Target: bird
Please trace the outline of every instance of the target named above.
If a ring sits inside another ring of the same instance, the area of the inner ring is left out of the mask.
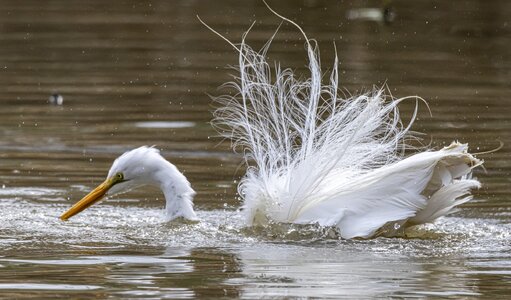
[[[239,53],[234,79],[225,85],[232,90],[229,94],[214,97],[217,106],[212,123],[221,136],[231,140],[233,150],[242,153],[247,170],[238,185],[238,193],[242,200],[242,211],[247,226],[264,226],[276,224],[314,224],[336,228],[342,238],[371,238],[383,235],[393,235],[409,227],[431,222],[456,210],[457,206],[472,199],[471,190],[480,187],[481,183],[472,176],[472,170],[484,162],[468,152],[468,145],[455,141],[438,151],[424,146],[412,148],[410,140],[420,140],[410,129],[418,114],[418,105],[423,102],[420,97],[406,97],[398,99],[386,94],[384,86],[360,95],[344,97],[339,85],[337,52],[329,74],[322,74],[317,44],[293,21],[280,15],[267,5],[274,14],[297,28],[304,38],[310,76],[295,73],[291,68],[284,68],[277,62],[268,62],[267,54],[274,36],[257,52],[248,45],[246,39],[254,23],[243,35],[240,43],[234,44],[201,20],[203,24],[230,44]],[[407,125],[401,120],[398,104],[415,99],[415,109]]]
[[[150,185],[159,187],[165,196],[166,204],[166,220],[171,221],[177,218],[181,218],[192,221],[197,221],[198,218],[193,208],[193,198],[196,194],[187,178],[171,163],[162,157],[159,150],[153,147],[142,146],[126,152],[117,158],[113,163],[104,182],[99,185],[59,217],[62,220],[67,220],[73,216],[81,212],[100,200],[107,195],[113,195],[131,190],[144,185]]]
[[[348,10],[346,16],[348,20],[373,21],[381,24],[390,25],[393,23],[396,17],[396,13],[391,0],[386,1],[382,1],[382,7],[374,8],[355,8]]]
[[[61,94],[54,92],[56,93],[52,93],[48,99],[48,103],[52,105],[60,106],[63,105],[64,98],[63,97]]]

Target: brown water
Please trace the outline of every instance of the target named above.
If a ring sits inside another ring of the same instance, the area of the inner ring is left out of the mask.
[[[236,63],[236,52],[197,22],[196,15],[235,42],[253,21],[257,21],[248,39],[255,46],[262,45],[281,22],[258,1],[127,1],[113,4],[103,1],[2,1],[0,13],[0,298],[96,298],[295,297],[369,298],[374,297],[425,297],[504,298],[511,293],[511,199],[510,195],[511,111],[511,1],[393,1],[397,19],[391,24],[354,18],[363,7],[379,7],[381,1],[303,1],[271,1],[274,8],[302,25],[309,36],[318,39],[325,69],[332,65],[334,39],[341,61],[342,86],[353,93],[386,83],[394,96],[420,95],[428,101],[432,117],[424,105],[413,129],[426,133],[425,140],[437,148],[456,139],[469,144],[474,152],[494,149],[503,141],[503,150],[484,156],[486,170],[480,169],[474,174],[484,183],[475,200],[463,206],[460,212],[409,233],[411,238],[340,241],[330,229],[286,227],[246,229],[237,211],[236,181],[243,174],[240,157],[230,152],[228,143],[221,143],[210,125],[212,103],[206,93],[219,95],[218,86],[230,79],[228,65]],[[184,171],[198,193],[194,203],[202,220],[199,224],[163,223],[163,200],[159,190],[143,189],[109,199],[65,223],[57,217],[104,178],[113,159],[123,151],[142,145],[157,145],[166,157]],[[303,41],[293,26],[282,25],[269,54],[300,73],[306,65]],[[64,96],[64,106],[48,105],[47,97],[56,90]],[[403,118],[411,116],[412,103],[401,106]]]

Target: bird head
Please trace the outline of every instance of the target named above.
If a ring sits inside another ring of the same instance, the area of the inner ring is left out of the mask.
[[[88,194],[74,205],[59,218],[66,220],[84,210],[100,200],[106,195],[113,195],[128,191],[138,186],[146,184],[156,184],[154,176],[162,164],[168,163],[160,154],[158,150],[151,147],[143,146],[127,152],[126,152],[115,160],[111,167],[105,180]]]

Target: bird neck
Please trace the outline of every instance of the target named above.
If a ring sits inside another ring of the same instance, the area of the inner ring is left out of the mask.
[[[196,220],[198,219],[193,209],[193,197],[196,193],[191,187],[186,177],[177,170],[177,168],[169,163],[169,167],[160,171],[159,178],[160,187],[164,194],[166,201],[166,216],[168,221],[181,217],[190,220]]]

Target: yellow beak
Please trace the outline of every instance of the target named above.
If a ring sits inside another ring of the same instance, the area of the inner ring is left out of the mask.
[[[108,190],[114,185],[120,181],[115,177],[108,178],[88,194],[70,208],[70,209],[60,216],[60,220],[66,220],[79,213],[92,205],[102,199]]]

